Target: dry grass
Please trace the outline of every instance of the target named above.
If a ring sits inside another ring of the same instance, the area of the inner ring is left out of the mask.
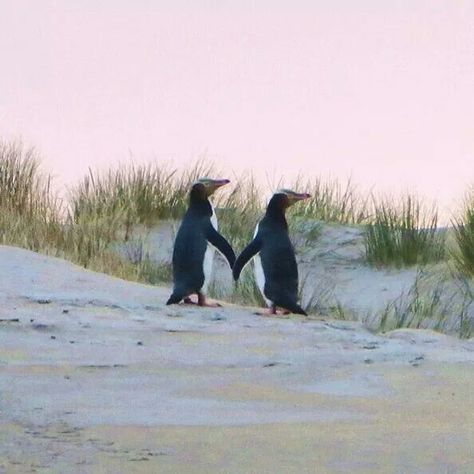
[[[457,246],[452,253],[456,267],[464,275],[470,277],[474,277],[474,189],[473,188],[465,199],[461,215],[453,220],[454,234]]]
[[[201,176],[211,175],[214,169],[212,165],[199,161],[188,171],[180,172],[175,168],[160,164],[138,165],[132,164],[122,165],[105,173],[98,173],[91,170],[70,193],[70,200],[74,222],[82,220],[99,219],[114,216],[124,227],[127,238],[134,225],[139,224],[151,225],[161,219],[178,218],[184,213],[187,205],[187,195],[191,183]]]
[[[443,260],[445,245],[444,233],[438,231],[438,216],[435,208],[426,208],[415,196],[408,194],[398,200],[374,199],[374,208],[373,217],[366,227],[365,245],[367,261],[373,265],[384,266],[401,266],[423,264]]]
[[[398,298],[388,304],[384,310],[378,323],[380,331],[388,331],[400,328],[429,328],[437,331],[450,333],[457,332],[460,338],[467,338],[472,337],[474,330],[474,321],[470,315],[470,308],[473,302],[474,290],[473,283],[467,279],[453,275],[447,275],[440,277],[440,275],[425,275],[423,271],[419,271],[412,287]]]
[[[0,141],[0,242],[4,244],[17,245],[36,251],[48,251],[55,252],[61,239],[62,229],[62,222],[61,218],[62,208],[61,203],[51,190],[51,178],[41,172],[39,156],[33,148],[25,148],[21,142],[15,142],[11,143]]]
[[[295,206],[291,210],[291,215],[328,222],[346,224],[360,224],[368,220],[369,214],[368,198],[362,196],[349,178],[344,184],[335,179],[328,179],[324,180],[320,178],[308,179],[300,176],[292,183],[292,189],[302,192],[307,192],[311,194],[311,198]]]
[[[150,226],[163,219],[179,219],[185,212],[190,183],[201,176],[232,177],[232,184],[218,192],[214,198],[221,231],[232,244],[238,254],[251,239],[257,222],[263,214],[265,206],[256,179],[249,173],[234,177],[221,173],[211,164],[199,160],[193,167],[182,170],[159,164],[145,165],[123,165],[102,174],[91,171],[72,190],[66,203],[59,200],[53,191],[51,177],[42,171],[40,158],[34,149],[25,147],[22,143],[0,141],[0,242],[66,258],[85,267],[131,280],[155,283],[171,280],[170,264],[158,264],[145,255],[132,259],[117,252],[117,246],[130,241],[133,228],[138,224]],[[288,214],[292,231],[304,229],[309,245],[318,237],[320,230],[319,221],[367,225],[366,251],[368,261],[375,265],[418,265],[441,260],[444,255],[444,235],[437,229],[437,214],[435,208],[426,208],[414,196],[406,196],[400,201],[381,199],[368,206],[368,199],[360,195],[350,181],[344,184],[334,180],[304,180],[300,178],[293,183],[293,189],[312,193],[312,199],[294,206]],[[453,253],[453,260],[462,277],[470,281],[474,275],[474,200],[472,192],[459,218],[453,221],[456,248]],[[436,291],[421,304],[415,290],[405,300],[404,306],[398,303],[386,310],[395,317],[396,325],[417,324],[419,315],[436,310]],[[241,281],[229,299],[236,303],[258,305],[263,303],[249,266],[243,273]],[[314,294],[304,302],[305,307],[315,311],[321,306],[325,295]],[[471,323],[466,319],[460,327],[460,335],[471,334]],[[220,289],[214,286],[213,293],[219,297]]]

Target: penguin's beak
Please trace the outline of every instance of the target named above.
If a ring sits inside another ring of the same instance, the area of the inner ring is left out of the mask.
[[[291,192],[293,193],[288,193],[287,195],[291,205],[299,201],[305,200],[311,198],[311,195],[307,193],[301,193]]]
[[[217,180],[210,180],[207,184],[208,194],[209,196],[213,194],[216,190],[225,185],[231,182],[227,179],[219,179]]]
[[[311,195],[307,193],[296,193],[295,196],[295,200],[298,201],[307,199],[311,198]]]
[[[213,182],[214,184],[214,188],[216,189],[220,187],[230,183],[230,180],[226,179],[222,179],[218,180],[214,180]]]

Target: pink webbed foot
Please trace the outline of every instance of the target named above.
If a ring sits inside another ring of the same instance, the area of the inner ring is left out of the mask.
[[[198,303],[194,302],[189,296],[183,299],[183,303],[189,305],[195,305]]]
[[[254,313],[254,314],[262,316],[273,316],[277,314],[277,310],[275,306],[270,306],[272,307],[268,307],[265,311],[258,311]]]
[[[286,315],[284,316],[291,314],[291,312],[285,309],[279,309],[278,310],[276,306],[272,306],[266,309],[266,311],[256,312],[253,314],[264,316],[277,316]]]
[[[198,306],[204,307],[208,307],[215,308],[222,307],[222,305],[216,302],[208,302],[204,294],[198,294]]]

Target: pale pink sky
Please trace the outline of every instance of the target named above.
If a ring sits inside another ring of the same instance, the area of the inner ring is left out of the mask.
[[[0,137],[23,137],[24,142],[35,145],[45,158],[46,165],[62,182],[71,183],[90,166],[101,167],[128,159],[130,149],[138,161],[171,159],[182,165],[205,153],[223,166],[238,170],[249,168],[259,173],[294,175],[297,171],[344,177],[351,174],[360,185],[392,190],[414,186],[423,194],[447,204],[462,195],[468,182],[474,183],[474,0],[334,0],[320,1],[177,0],[171,1],[119,0],[0,0]]]

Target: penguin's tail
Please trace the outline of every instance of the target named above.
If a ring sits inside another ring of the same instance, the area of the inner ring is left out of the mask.
[[[296,303],[290,307],[286,307],[286,309],[290,310],[292,313],[302,315],[307,316],[307,314],[305,310],[299,305]]]
[[[288,310],[295,314],[299,314],[302,315],[307,316],[307,314],[305,310],[299,305],[294,301],[293,302],[290,298],[282,297],[284,298],[279,297],[274,303],[275,305]]]
[[[174,291],[166,303],[166,305],[176,304],[180,302],[184,297],[182,294],[175,291]]]

